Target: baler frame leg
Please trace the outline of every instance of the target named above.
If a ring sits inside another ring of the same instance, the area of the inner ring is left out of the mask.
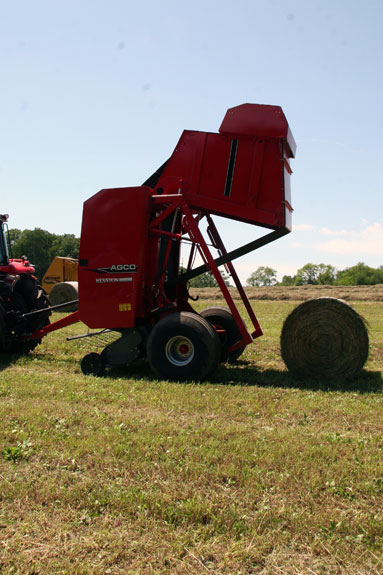
[[[262,331],[253,311],[249,316],[253,324],[255,331],[251,335],[247,330],[231,295],[224,281],[206,242],[196,222],[192,212],[188,205],[184,202],[181,206],[184,216],[183,225],[189,236],[195,244],[202,258],[214,276],[237,325],[242,338],[230,347],[230,351],[234,351],[244,344],[248,345],[257,337],[262,336]],[[240,283],[240,281],[232,265],[231,268],[234,272],[233,280],[242,288],[239,292],[246,309],[251,308],[246,295]],[[218,232],[214,226],[217,232],[216,236],[219,241],[224,250],[222,241],[219,236]]]
[[[228,269],[230,274],[239,293],[242,301],[255,329],[255,331],[251,334],[254,339],[263,335],[261,327],[256,317],[252,307],[243,287],[234,267],[231,261],[228,261],[225,265]],[[210,214],[206,215],[211,234],[211,238],[214,242],[216,248],[218,249],[222,256],[226,256],[228,252],[227,252],[219,233]]]

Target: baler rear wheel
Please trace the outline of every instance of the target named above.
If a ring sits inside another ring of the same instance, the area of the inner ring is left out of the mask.
[[[182,381],[206,379],[217,367],[221,353],[221,347],[219,337],[208,321],[196,314],[187,312],[169,314],[163,318],[155,325],[150,334],[147,343],[147,356],[152,369],[156,375],[162,379],[166,379]]]
[[[246,346],[242,346],[236,350],[228,353],[227,349],[241,338],[241,335],[238,327],[230,310],[224,307],[214,306],[203,310],[200,315],[211,323],[215,329],[224,329],[224,334],[217,334],[220,336],[222,348],[220,362],[225,362],[234,363],[242,354]]]

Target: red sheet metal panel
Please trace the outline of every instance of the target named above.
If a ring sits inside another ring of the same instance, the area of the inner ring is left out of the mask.
[[[143,316],[143,289],[145,274],[146,252],[148,244],[148,238],[151,189],[146,187],[101,190],[84,203],[79,260],[79,300],[80,320],[92,328],[111,328],[134,327],[137,317]]]
[[[280,106],[253,104],[246,103],[227,110],[219,131],[224,134],[241,135],[250,136],[275,138],[283,141],[288,151],[288,157],[295,157],[296,149],[296,144],[290,129],[286,118]]]
[[[177,193],[174,183],[181,182],[178,186],[188,204],[192,209],[222,216],[273,229],[290,228],[291,211],[289,186],[290,170],[286,160],[295,154],[295,143],[284,115],[280,107],[251,104],[245,104],[228,110],[220,129],[220,134],[200,132],[184,131],[156,186],[157,193]]]

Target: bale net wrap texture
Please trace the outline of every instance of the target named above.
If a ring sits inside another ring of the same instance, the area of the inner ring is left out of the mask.
[[[78,282],[61,282],[53,286],[49,294],[49,301],[52,306],[61,304],[72,301],[78,299]],[[62,312],[72,312],[78,310],[78,304],[74,303],[59,310]]]
[[[368,331],[365,320],[348,304],[342,300],[331,298],[317,298],[305,302],[297,306],[286,319],[283,326],[281,336],[281,351],[282,357],[287,367],[292,374],[300,378],[311,378],[322,380],[337,380],[341,381],[353,379],[360,373],[368,357],[369,345]]]

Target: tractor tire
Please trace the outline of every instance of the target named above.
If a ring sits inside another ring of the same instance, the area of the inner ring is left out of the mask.
[[[27,320],[28,326],[28,332],[31,333],[46,326],[50,324],[50,317],[51,313],[48,308],[45,313],[40,314]],[[48,298],[46,293],[40,285],[38,285],[38,292],[33,302],[33,307],[28,311],[34,311],[46,309],[50,306]],[[41,343],[42,339],[35,339],[33,340],[28,340],[23,342],[23,352],[26,353],[33,350],[38,345]]]
[[[34,349],[41,341],[41,339],[25,339],[25,335],[30,334],[37,330],[42,328],[50,323],[50,317],[51,313],[47,308],[47,311],[27,318],[23,321],[16,322],[9,327],[6,322],[5,336],[2,349],[6,352],[26,354]],[[49,302],[45,291],[34,276],[21,276],[21,277],[14,290],[6,303],[6,311],[14,312],[20,315],[33,311],[42,310],[49,307]]]
[[[159,378],[164,379],[182,381],[200,381],[206,379],[217,367],[221,353],[221,347],[219,337],[208,321],[194,313],[186,312],[169,314],[163,318],[155,325],[150,334],[147,343],[147,357],[153,371]]]
[[[220,362],[224,363],[225,362],[234,363],[242,354],[246,346],[242,346],[233,352],[228,353],[227,349],[241,338],[240,332],[232,314],[228,308],[216,306],[204,309],[199,315],[210,322],[215,329],[225,330],[225,333],[220,333],[218,334],[221,340],[221,353]]]
[[[6,338],[6,332],[5,315],[5,311],[2,298],[0,298],[0,352],[4,349]]]

